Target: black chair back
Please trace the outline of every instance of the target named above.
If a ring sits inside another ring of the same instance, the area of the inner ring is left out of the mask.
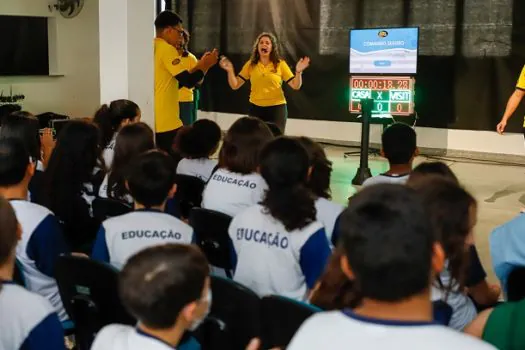
[[[193,227],[197,245],[202,249],[211,265],[225,269],[228,277],[231,277],[232,264],[230,251],[231,247],[231,243],[228,232],[228,229],[232,219],[230,216],[219,212],[201,208],[193,208],[190,213],[190,225]]]
[[[260,336],[260,298],[251,290],[229,279],[215,276],[211,276],[211,288],[213,296],[213,300],[211,310],[206,322],[195,335],[201,345],[203,350],[221,350],[225,349],[238,350],[244,350],[252,338]]]
[[[507,284],[507,297],[508,301],[519,301],[525,298],[525,267],[515,267],[510,273],[508,277]]]
[[[82,257],[68,256],[61,256],[58,260],[56,267],[56,278],[59,290],[65,309],[75,325],[75,336],[78,350],[89,350],[97,332],[103,327],[112,323],[118,323],[132,325],[136,324],[134,318],[129,315],[121,304],[118,292],[118,271],[109,265]]]
[[[261,298],[261,313],[262,319],[261,323],[263,348],[266,349],[277,347],[284,349],[287,347],[294,335],[305,320],[315,313],[322,310],[314,306],[281,296],[272,295]]]
[[[441,325],[448,326],[452,317],[453,311],[452,307],[444,301],[440,300],[439,300],[432,302],[433,310],[433,321]]]
[[[112,199],[104,198],[95,198],[92,204],[93,210],[93,216],[101,222],[109,218],[125,214],[130,212],[134,209],[131,206],[123,202]]]
[[[180,213],[183,218],[188,218],[190,214],[191,209],[195,207],[200,207],[202,200],[202,195],[205,186],[205,182],[198,178],[193,176],[183,175],[178,174],[176,177],[177,191],[174,197],[179,203],[180,209]]]

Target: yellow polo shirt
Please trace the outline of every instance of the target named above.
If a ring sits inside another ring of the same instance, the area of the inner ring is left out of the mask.
[[[179,89],[179,102],[193,102],[194,100],[193,88],[191,88],[183,87]],[[189,71],[196,66],[198,61],[196,57],[191,53],[189,53],[187,57],[181,57],[181,63],[184,68],[184,69]]]
[[[283,81],[288,82],[295,77],[290,68],[284,60],[281,60],[276,68],[272,62],[265,66],[260,62],[253,66],[249,60],[243,67],[238,76],[245,81],[250,81],[251,85],[250,102],[255,105],[263,107],[274,106],[285,104],[286,101],[282,87]]]
[[[154,43],[154,89],[155,111],[155,131],[159,133],[171,131],[179,128],[183,126],[179,112],[179,83],[175,76],[186,70],[182,63],[181,57],[176,49],[164,40],[160,38],[155,38]]]
[[[518,79],[518,81],[516,87],[517,89],[524,90],[525,92],[525,65],[522,70]],[[523,127],[525,127],[525,119],[524,117],[524,122]]]

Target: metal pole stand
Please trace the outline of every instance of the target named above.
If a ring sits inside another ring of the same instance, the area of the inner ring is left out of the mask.
[[[360,160],[360,164],[356,174],[352,181],[352,185],[362,185],[364,181],[372,176],[368,163],[369,142],[370,130],[370,122],[373,106],[374,99],[361,99],[362,113],[362,126],[361,139]]]

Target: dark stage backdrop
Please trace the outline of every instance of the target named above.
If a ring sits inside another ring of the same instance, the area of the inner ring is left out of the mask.
[[[198,54],[215,47],[233,61],[238,71],[249,56],[254,39],[261,31],[271,31],[277,34],[288,62],[292,67],[300,56],[307,55],[312,58],[312,66],[305,72],[303,89],[298,93],[287,89],[290,117],[295,118],[347,121],[356,120],[348,114],[348,37],[350,28],[398,26],[420,26],[419,72],[416,79],[416,108],[419,118],[418,125],[445,128],[493,130],[501,117],[507,100],[513,90],[520,71],[525,62],[525,0],[512,0],[167,0],[168,6],[180,13],[192,35],[191,49]],[[233,92],[228,87],[225,73],[218,66],[210,71],[202,90],[201,109],[209,111],[247,113],[249,88],[245,86],[239,91]],[[523,105],[509,124],[509,131],[520,131],[525,110]]]

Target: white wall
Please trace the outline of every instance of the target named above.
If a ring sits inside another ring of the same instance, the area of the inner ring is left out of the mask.
[[[58,76],[42,77],[0,77],[0,90],[7,94],[12,85],[14,93],[20,93],[26,95],[26,100],[22,102],[24,109],[36,113],[51,111],[62,113],[76,117],[84,117],[91,116],[100,103],[98,23],[98,0],[86,0],[83,11],[75,19],[64,19],[60,15],[48,10],[49,0],[0,0],[0,14],[31,16],[43,16],[50,17],[51,63],[52,73]]]

